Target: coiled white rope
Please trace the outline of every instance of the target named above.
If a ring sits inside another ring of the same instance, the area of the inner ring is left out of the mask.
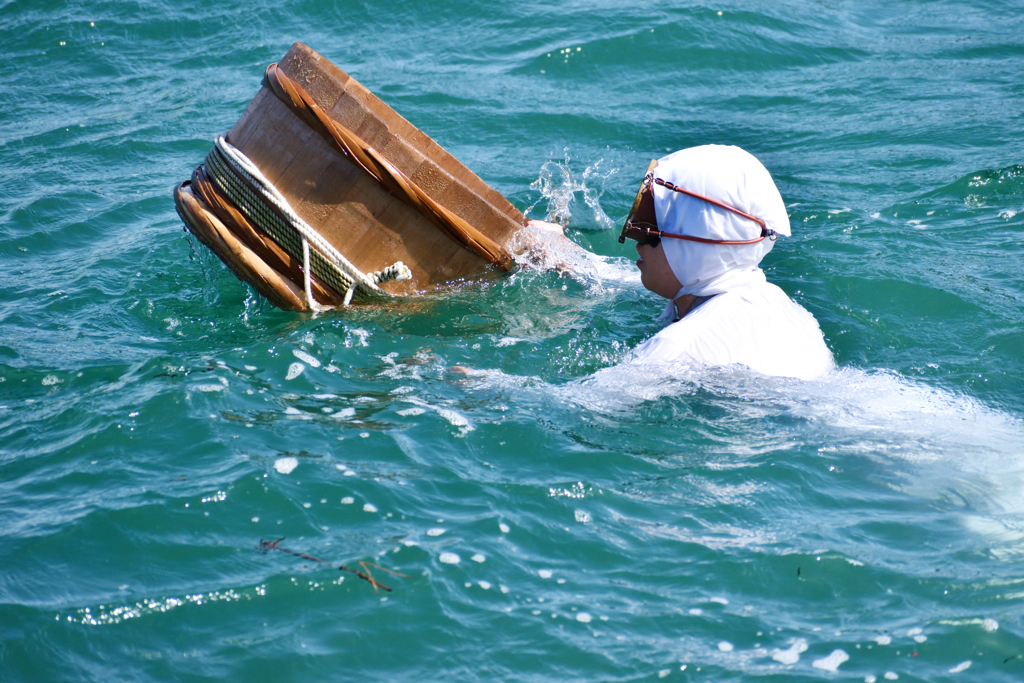
[[[302,241],[303,257],[304,291],[308,308],[315,314],[329,307],[323,307],[314,299],[311,289],[311,268],[309,242],[303,235]],[[345,305],[347,306],[350,302],[350,298],[346,296]],[[348,291],[352,291],[355,287],[350,287]]]
[[[351,284],[345,293],[344,305],[349,306],[357,288],[365,289],[368,294],[380,296],[391,296],[377,285],[382,282],[412,279],[411,270],[400,261],[382,270],[367,276],[350,262],[332,245],[303,220],[292,208],[286,199],[262,173],[257,166],[240,151],[228,142],[223,134],[215,138],[215,145],[225,158],[257,188],[264,199],[275,206],[287,218],[288,224],[302,237],[304,284],[306,303],[313,312],[329,309],[317,303],[312,296],[311,280],[310,244],[327,259],[328,263],[342,273]]]

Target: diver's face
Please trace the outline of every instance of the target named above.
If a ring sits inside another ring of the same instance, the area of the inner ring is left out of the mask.
[[[663,245],[654,246],[638,243],[636,249],[640,258],[635,262],[641,274],[641,282],[646,289],[667,299],[675,297],[682,285],[675,276],[666,258]]]

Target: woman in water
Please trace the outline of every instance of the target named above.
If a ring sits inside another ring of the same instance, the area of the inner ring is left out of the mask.
[[[706,145],[681,150],[651,163],[618,241],[634,240],[639,257],[636,262],[644,288],[670,300],[663,317],[673,322],[633,351],[629,362],[641,364],[675,364],[705,366],[742,365],[766,375],[814,379],[834,368],[834,361],[815,318],[776,286],[767,282],[759,263],[772,248],[778,235],[791,235],[787,211],[768,170],[752,155],[735,146]],[[556,227],[534,220],[536,227]]]

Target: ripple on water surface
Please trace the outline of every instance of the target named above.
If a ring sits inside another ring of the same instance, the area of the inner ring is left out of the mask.
[[[0,39],[12,68],[0,124],[0,177],[6,178],[0,233],[0,499],[4,511],[0,633],[4,671],[14,680],[151,680],[259,678],[297,661],[305,677],[538,679],[814,679],[1019,681],[1024,670],[1021,578],[1024,370],[1018,237],[1024,216],[1024,133],[1018,116],[1021,12],[1006,2],[968,6],[944,1],[821,7],[755,3],[742,8],[598,6],[591,3],[369,6],[320,2],[272,7],[155,2],[144,5],[9,3],[0,8]],[[257,93],[265,66],[281,57],[299,37],[364,83],[533,217],[560,220],[585,252],[548,242],[547,258],[410,302],[313,317],[276,312],[183,233],[169,196]],[[737,143],[761,157],[781,189],[794,230],[766,259],[767,276],[817,317],[841,370],[815,383],[768,379],[737,370],[640,369],[624,363],[629,350],[656,331],[659,304],[641,288],[631,250],[615,240],[649,158],[702,142]]]

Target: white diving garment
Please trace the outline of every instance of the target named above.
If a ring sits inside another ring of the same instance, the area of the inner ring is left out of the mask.
[[[775,244],[774,236],[752,244],[703,243],[671,238],[660,239],[665,258],[681,287],[671,301],[689,294],[700,298],[681,321],[673,323],[636,348],[626,362],[697,367],[742,365],[764,375],[814,379],[836,367],[814,316],[789,298],[782,290],[768,282],[758,265]],[[705,145],[681,150],[659,159],[653,170],[653,193],[657,225],[665,232],[711,240],[740,241],[756,239],[762,230],[757,221],[671,187],[681,188],[718,201],[764,221],[764,228],[778,235],[790,236],[791,228],[785,205],[768,170],[751,154],[735,146]],[[674,304],[670,303],[665,313],[675,314]]]
[[[639,346],[626,359],[626,363],[688,366],[692,367],[737,365],[744,366],[764,375],[788,377],[810,380],[820,377],[835,368],[833,357],[825,343],[819,325],[811,313],[793,301],[778,287],[765,281],[762,273],[761,278],[752,278],[742,286],[711,297],[690,310],[682,319],[668,326]]]

